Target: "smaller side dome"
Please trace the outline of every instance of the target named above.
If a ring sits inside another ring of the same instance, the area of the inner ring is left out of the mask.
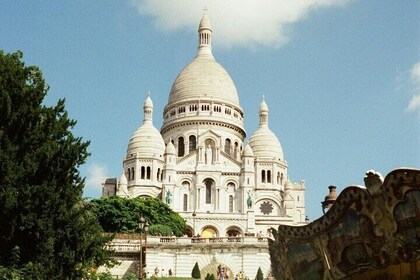
[[[278,139],[274,133],[267,127],[260,127],[252,136],[249,141],[249,143],[255,156],[257,157],[270,159],[274,158],[278,160],[279,159],[283,161],[284,159],[282,148]]]
[[[166,147],[165,152],[165,154],[175,155],[176,153],[175,147],[174,146],[171,140],[170,140]]]
[[[122,197],[128,197],[127,183],[127,179],[123,171],[119,181],[117,190],[116,195]]]
[[[143,106],[144,112],[144,116],[143,123],[135,132],[132,136],[129,142],[127,150],[127,158],[135,154],[141,157],[162,157],[165,150],[165,146],[164,141],[160,133],[153,125],[152,114],[153,116],[153,105],[149,92],[148,96],[145,101]]]
[[[243,156],[246,157],[253,157],[254,155],[254,154],[250,145],[248,143],[245,147],[244,151],[243,152]]]
[[[264,96],[259,108],[259,116],[260,118],[259,127],[255,133],[250,137],[249,143],[255,156],[266,159],[273,159],[284,161],[284,156],[283,151],[280,143],[278,139],[274,133],[269,129],[268,124],[268,107],[265,101]]]
[[[136,131],[131,138],[129,142],[127,152],[127,157],[132,155],[137,154],[141,157],[144,156],[150,157],[148,156],[158,157],[162,156],[165,150],[165,146],[164,141],[161,135],[157,129],[150,123],[146,123],[139,127]]]

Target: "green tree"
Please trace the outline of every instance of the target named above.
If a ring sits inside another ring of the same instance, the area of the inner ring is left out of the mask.
[[[192,278],[196,279],[200,279],[201,277],[201,273],[199,267],[198,262],[196,262],[192,270],[191,277],[192,275]]]
[[[131,273],[127,275],[126,275],[121,279],[123,280],[137,280],[138,278],[136,274],[132,273]]]
[[[206,278],[205,276],[205,280],[215,280],[215,275],[213,274],[207,273]]]
[[[71,130],[77,122],[69,118],[62,99],[54,107],[48,107],[42,104],[49,89],[39,68],[35,66],[25,66],[21,52],[6,54],[0,50],[0,224],[0,264],[6,272],[17,267],[19,272],[23,271],[26,279],[74,279],[83,275],[87,268],[101,265],[111,262],[110,252],[103,248],[111,237],[102,235],[96,217],[82,198],[84,182],[79,173],[78,169],[85,161],[88,155],[87,148],[89,143],[73,135]]]
[[[105,232],[111,232],[115,233],[120,232],[138,232],[138,221],[141,215],[147,220],[150,225],[150,234],[156,234],[169,235],[173,233],[177,236],[181,236],[184,232],[186,228],[186,222],[179,214],[175,212],[167,205],[158,199],[152,198],[145,199],[139,198],[130,199],[119,197],[109,197],[92,200],[91,202],[100,223]]]
[[[262,271],[260,267],[259,267],[257,272],[256,279],[257,280],[264,280],[264,276]]]

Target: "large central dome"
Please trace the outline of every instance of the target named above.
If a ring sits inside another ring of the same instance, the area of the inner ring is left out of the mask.
[[[198,53],[194,60],[183,69],[178,76],[172,86],[168,101],[168,107],[179,102],[203,100],[218,101],[234,107],[240,108],[237,91],[233,81],[228,73],[214,58],[211,51],[212,30],[210,22],[206,14],[204,15],[200,22],[198,31],[199,37]]]
[[[165,140],[168,135],[165,134],[172,129],[180,125],[184,126],[189,125],[195,126],[204,122],[208,125],[213,125],[230,129],[239,134],[242,140],[245,136],[245,131],[243,125],[243,111],[240,105],[237,91],[233,81],[228,73],[215,59],[212,53],[212,31],[210,22],[206,14],[200,21],[198,32],[198,51],[196,57],[179,73],[172,86],[169,96],[167,105],[165,106],[163,115],[164,121],[161,131]]]
[[[215,100],[225,102],[236,107],[239,107],[239,100],[236,88],[230,76],[224,68],[220,64],[216,62],[213,56],[199,53],[195,59],[182,70],[174,82],[169,96],[168,105],[180,102],[203,99],[204,100]]]

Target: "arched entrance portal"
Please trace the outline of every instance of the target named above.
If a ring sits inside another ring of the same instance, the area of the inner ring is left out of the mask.
[[[211,275],[212,274],[214,275],[216,280],[218,280],[222,277],[220,277],[220,274],[223,270],[224,278],[225,279],[233,280],[234,278],[234,276],[232,270],[227,266],[225,264],[212,262],[201,270],[201,274],[202,276],[206,276],[207,274]]]
[[[237,226],[232,226],[227,229],[226,234],[229,237],[238,237],[243,236],[243,234],[240,228],[236,227]]]
[[[204,228],[201,234],[201,237],[206,238],[210,238],[217,237],[218,235],[217,229],[213,228],[215,227],[208,226]]]
[[[193,235],[193,231],[192,227],[188,226],[187,225],[186,231],[185,229],[184,234],[188,236],[188,237],[192,237]]]

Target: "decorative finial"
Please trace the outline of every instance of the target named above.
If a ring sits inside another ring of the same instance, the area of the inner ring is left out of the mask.
[[[149,89],[147,94],[149,98],[151,95],[151,91]]]
[[[265,103],[265,95],[263,95],[262,98]]]
[[[204,15],[206,15],[208,10],[206,6],[203,10],[204,11]]]

